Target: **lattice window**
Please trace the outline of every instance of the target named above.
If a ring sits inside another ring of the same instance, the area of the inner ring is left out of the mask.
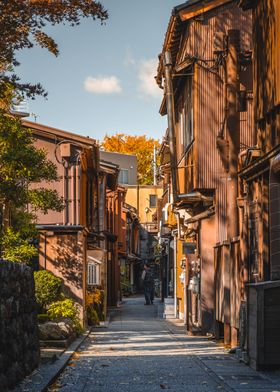
[[[87,284],[90,285],[100,285],[100,265],[97,264],[92,262],[90,262],[88,263]]]

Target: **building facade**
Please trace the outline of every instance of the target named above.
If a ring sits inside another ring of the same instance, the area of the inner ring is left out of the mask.
[[[184,319],[190,333],[211,333],[224,339],[224,343],[236,346],[238,338],[240,305],[239,247],[238,208],[238,155],[245,147],[253,144],[253,126],[252,75],[251,55],[252,51],[251,12],[240,9],[236,1],[190,1],[174,8],[168,27],[158,68],[157,81],[165,93],[159,113],[168,117],[168,128],[160,152],[164,191],[161,237],[162,249],[166,267],[166,295],[174,295],[174,306],[173,315]]]
[[[239,2],[242,9],[252,11],[253,24],[254,111],[255,115],[253,130],[255,134],[255,143],[245,150],[240,159],[240,218],[241,260],[245,267],[247,282],[245,293],[245,303],[247,311],[243,331],[242,349],[247,351],[251,366],[258,368],[279,365],[280,361],[278,332],[280,327],[279,315],[280,311],[280,207],[280,179],[279,175],[280,143],[280,4],[278,0],[244,0]]]
[[[95,140],[33,122],[23,121],[24,126],[30,128],[33,134],[35,147],[44,149],[47,153],[47,157],[56,165],[59,180],[53,184],[41,183],[37,186],[54,189],[64,200],[64,210],[60,212],[49,211],[47,214],[37,213],[36,222],[40,235],[39,246],[39,262],[40,268],[47,269],[63,279],[65,293],[74,299],[79,306],[81,319],[85,325],[87,321],[87,308],[91,305],[88,301],[92,292],[100,290],[103,301],[103,308],[100,317],[105,319],[108,306],[117,306],[121,298],[120,277],[121,256],[126,255],[128,226],[124,215],[125,189],[118,184],[119,166],[114,163],[100,160],[99,148]]]

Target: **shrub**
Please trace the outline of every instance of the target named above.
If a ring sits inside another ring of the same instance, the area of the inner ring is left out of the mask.
[[[47,313],[50,319],[53,320],[63,318],[69,318],[72,320],[74,328],[77,333],[80,333],[82,330],[80,323],[79,317],[78,316],[79,312],[77,306],[74,302],[73,300],[68,298],[60,301],[57,301],[51,304],[48,309]]]
[[[104,308],[104,291],[98,288],[93,288],[95,289],[88,290],[87,293],[86,301],[87,305],[93,309],[96,313],[97,314],[98,322],[99,324],[99,321],[105,321]],[[94,325],[96,324],[91,324]]]
[[[46,309],[47,305],[51,303],[60,299],[62,290],[62,280],[54,275],[54,274],[46,270],[42,270],[34,272],[35,286],[35,292],[36,300],[38,304],[41,308]]]
[[[29,264],[30,260],[38,254],[38,250],[31,244],[29,243],[27,239],[22,238],[20,232],[15,232],[12,228],[8,228],[4,234],[1,239],[1,244],[3,248],[2,255],[3,259],[13,262],[20,262]]]
[[[93,326],[101,324],[96,310],[91,306],[87,306],[87,317],[88,325]]]

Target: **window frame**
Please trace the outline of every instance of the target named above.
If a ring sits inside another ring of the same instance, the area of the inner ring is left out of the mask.
[[[119,177],[118,176],[118,181],[120,184],[129,185],[129,169],[124,168],[120,168]],[[123,177],[122,173],[123,175],[123,173],[127,173],[127,182],[121,181],[122,180],[124,179],[120,177]]]
[[[156,208],[157,206],[157,201],[158,197],[157,199],[157,194],[149,194],[149,208]],[[152,205],[151,200],[151,196],[155,198],[155,205]]]

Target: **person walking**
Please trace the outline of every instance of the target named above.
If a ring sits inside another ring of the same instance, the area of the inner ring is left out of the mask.
[[[142,273],[142,278],[144,289],[145,301],[145,305],[148,305],[153,304],[154,296],[154,280],[152,272],[148,264],[146,263],[144,263],[144,269]]]

